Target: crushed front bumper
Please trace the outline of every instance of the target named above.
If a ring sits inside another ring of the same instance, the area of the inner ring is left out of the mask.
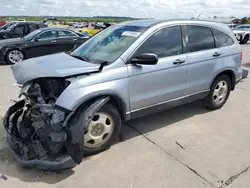
[[[24,105],[25,101],[21,100],[16,103],[9,108],[3,120],[3,124],[5,128],[7,141],[10,146],[12,149],[15,158],[17,162],[21,165],[25,167],[30,167],[39,169],[43,170],[54,171],[59,170],[72,168],[76,165],[72,158],[69,156],[62,156],[55,159],[55,161],[51,161],[44,159],[25,160],[20,154],[22,152],[17,146],[16,140],[18,139],[15,135],[11,134],[11,128],[13,123],[13,118],[20,108],[21,109]]]

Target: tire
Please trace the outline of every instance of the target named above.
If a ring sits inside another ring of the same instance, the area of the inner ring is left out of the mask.
[[[246,44],[247,43],[249,39],[249,35],[246,35],[243,40],[241,40],[240,44]]]
[[[229,76],[223,74],[223,75],[218,76],[213,83],[210,89],[209,95],[204,99],[204,104],[208,109],[215,110],[220,109],[226,102],[230,94],[231,90],[231,81],[229,77]],[[224,88],[227,87],[227,89]]]
[[[15,64],[20,62],[24,60],[25,58],[25,56],[23,52],[17,49],[13,49],[13,50],[8,51],[6,55],[6,61],[11,64]],[[12,54],[12,58],[11,56]]]
[[[107,103],[103,105],[94,117],[91,122],[94,121],[98,115],[98,114],[107,115],[108,119],[110,119],[110,125],[113,126],[113,129],[111,133],[108,133],[111,135],[107,135],[105,139],[106,139],[106,141],[100,145],[93,147],[91,146],[92,140],[88,140],[87,138],[91,138],[87,135],[89,135],[92,129],[90,128],[91,124],[91,123],[88,126],[88,130],[84,135],[83,154],[85,156],[93,155],[101,152],[106,150],[110,148],[113,143],[118,137],[120,132],[121,126],[121,118],[117,108],[110,103]],[[104,138],[105,134],[101,137]],[[95,122],[98,122],[98,118],[97,121]]]

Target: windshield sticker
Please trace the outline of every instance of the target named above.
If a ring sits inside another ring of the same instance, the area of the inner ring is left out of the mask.
[[[122,33],[122,36],[126,36],[137,37],[141,34],[140,32],[126,31]]]

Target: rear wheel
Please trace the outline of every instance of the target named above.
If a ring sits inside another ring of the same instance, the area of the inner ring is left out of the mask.
[[[6,59],[8,63],[15,64],[20,62],[24,60],[24,56],[23,52],[19,51],[21,50],[13,49],[15,50],[11,50],[7,53],[6,58]]]
[[[204,103],[207,108],[214,110],[221,108],[226,102],[229,96],[231,89],[231,82],[230,78],[226,75],[221,75],[217,77],[211,86],[209,95],[204,99]]]

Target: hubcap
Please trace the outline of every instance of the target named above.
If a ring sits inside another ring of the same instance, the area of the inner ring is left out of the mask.
[[[94,148],[103,145],[111,136],[113,132],[114,128],[114,123],[112,118],[108,114],[101,112],[95,115],[91,121],[88,127],[88,129],[84,136],[84,146],[90,148]]]
[[[13,63],[17,63],[23,60],[24,56],[23,55],[20,51],[14,50],[10,52],[8,56],[9,56],[9,60]]]
[[[228,90],[228,86],[227,82],[223,81],[220,81],[216,86],[213,94],[213,98],[214,102],[216,105],[221,105],[219,104],[223,103],[226,98]]]

